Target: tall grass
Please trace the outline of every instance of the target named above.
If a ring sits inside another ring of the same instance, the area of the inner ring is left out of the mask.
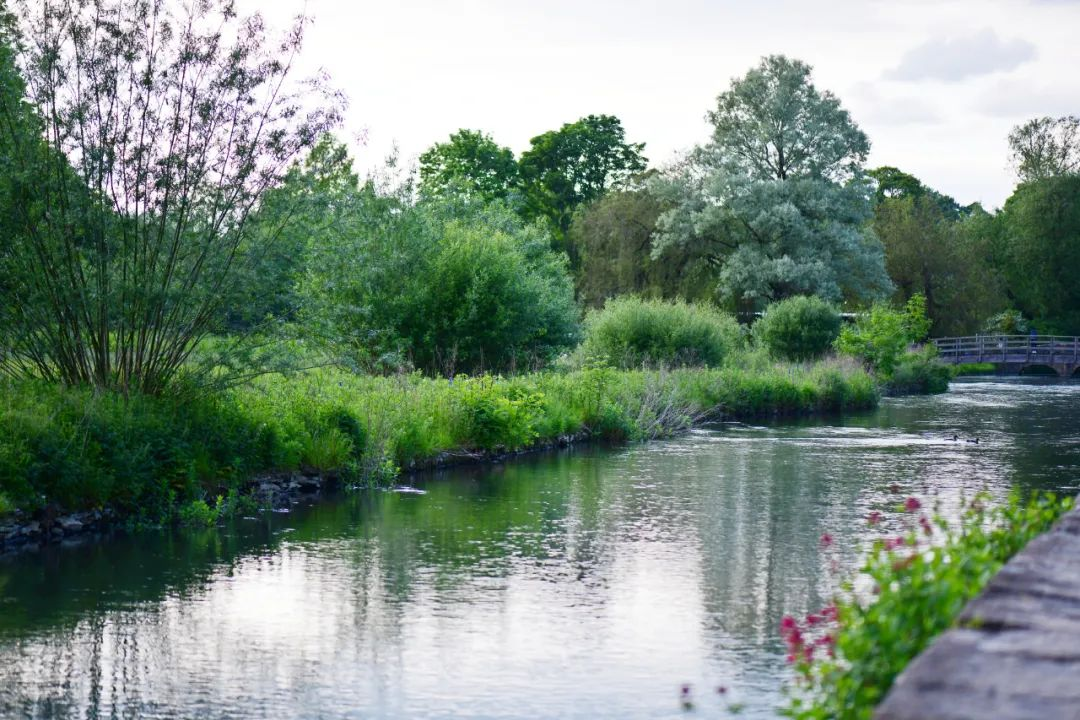
[[[874,380],[856,364],[832,361],[809,365],[779,364],[749,353],[723,368],[621,371],[605,366],[511,377],[436,379],[415,375],[372,378],[328,367],[290,376],[265,376],[210,399],[197,402],[110,394],[29,381],[4,381],[0,413],[0,493],[19,508],[32,509],[53,503],[73,510],[107,504],[150,517],[164,517],[176,503],[216,497],[240,486],[255,473],[309,468],[343,475],[351,482],[387,480],[403,469],[446,453],[504,452],[548,443],[570,435],[622,441],[669,436],[705,419],[804,414],[871,408],[879,401]]]

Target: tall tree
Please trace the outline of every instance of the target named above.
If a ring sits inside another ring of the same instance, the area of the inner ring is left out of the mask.
[[[867,302],[891,291],[880,243],[869,228],[871,187],[860,169],[870,148],[868,139],[831,93],[819,91],[812,83],[810,66],[782,56],[769,56],[717,97],[717,109],[707,114],[715,129],[710,143],[693,151],[685,161],[651,184],[652,190],[673,208],[660,217],[654,255],[676,246],[708,259],[715,269],[718,296],[744,309],[796,294],[816,294],[833,301],[844,299]]]
[[[905,302],[915,295],[925,296],[926,309],[936,335],[956,335],[977,331],[986,319],[1003,308],[1004,298],[997,275],[969,240],[961,224],[947,217],[936,198],[925,192],[884,198],[875,208],[874,228],[885,247],[887,270],[897,289],[899,299]]]
[[[244,242],[249,216],[266,190],[338,119],[338,99],[315,84],[298,86],[289,81],[303,38],[303,19],[278,43],[270,43],[260,17],[240,18],[231,0],[204,0],[179,7],[164,0],[20,0],[17,5],[27,43],[18,47],[16,61],[26,80],[26,101],[36,110],[41,132],[31,144],[15,130],[23,103],[0,106],[0,137],[17,148],[8,191],[25,242],[3,246],[5,265],[14,269],[21,303],[3,308],[0,323],[7,352],[0,361],[3,371],[127,391],[162,392],[180,372],[201,340],[220,326],[222,306],[238,267],[251,259]]]
[[[885,199],[929,196],[939,207],[946,218],[956,220],[973,212],[975,205],[963,207],[952,197],[941,193],[927,186],[916,177],[891,166],[883,166],[867,171],[867,175],[876,182],[875,205],[880,205]]]
[[[652,239],[656,229],[656,221],[666,208],[654,195],[642,189],[610,192],[576,211],[567,239],[571,254],[581,259],[576,281],[579,297],[587,304],[599,307],[609,298],[625,294],[692,300],[711,298],[713,285],[707,262],[674,249],[658,259],[651,256]]]
[[[450,197],[455,195],[487,202],[506,199],[514,192],[518,185],[518,165],[510,148],[499,146],[490,136],[480,131],[463,129],[451,135],[448,142],[435,144],[420,156],[420,193],[430,197]]]
[[[527,219],[545,219],[559,243],[563,242],[577,208],[599,197],[609,189],[623,186],[632,176],[645,170],[647,162],[642,154],[644,143],[627,143],[620,119],[609,115],[590,115],[555,131],[550,131],[531,139],[531,148],[522,154],[519,164],[526,205],[524,213]]]
[[[1057,118],[1047,117],[1033,119],[1012,129],[1008,138],[1011,151],[1011,160],[1021,182],[1028,182],[1061,175],[1080,173],[1080,118],[1072,115]]]
[[[1022,184],[1007,201],[1000,215],[1003,230],[1001,254],[1010,292],[1022,314],[1035,320],[1040,329],[1066,334],[1080,334],[1080,284],[1075,281],[1080,275],[1080,174],[1047,178]]]

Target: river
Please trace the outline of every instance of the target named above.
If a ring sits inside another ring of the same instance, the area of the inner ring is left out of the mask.
[[[902,519],[894,507],[909,495],[952,516],[963,498],[984,490],[1001,500],[1012,486],[1075,493],[1080,489],[1080,384],[1029,380],[958,381],[945,396],[885,400],[876,412],[846,418],[760,426],[728,423],[671,440],[616,449],[586,447],[479,469],[448,471],[412,480],[410,489],[359,493],[200,532],[153,532],[0,557],[0,718],[673,718],[726,716],[733,705],[749,718],[775,718],[787,672],[777,626],[785,613],[801,614],[821,607],[873,537],[896,532]],[[680,705],[681,685],[690,684],[695,708],[688,713]],[[885,513],[885,523],[872,527],[864,519],[873,509]]]

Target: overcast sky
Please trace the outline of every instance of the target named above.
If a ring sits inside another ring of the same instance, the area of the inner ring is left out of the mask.
[[[1000,206],[1015,182],[1008,165],[1006,136],[1011,126],[1036,115],[1080,114],[1080,0],[835,1],[789,0],[547,0],[540,2],[500,0],[306,0],[313,21],[304,52],[306,71],[323,67],[350,101],[344,133],[355,142],[358,165],[363,169],[376,165],[395,143],[407,160],[461,127],[481,129],[519,153],[533,136],[589,114],[613,114],[621,118],[630,140],[644,143],[652,165],[661,165],[709,135],[704,116],[718,94],[766,54],[783,53],[812,64],[816,86],[834,91],[872,141],[871,165],[895,165],[961,201]],[[302,7],[301,0],[246,0],[247,7],[259,7],[275,25]]]

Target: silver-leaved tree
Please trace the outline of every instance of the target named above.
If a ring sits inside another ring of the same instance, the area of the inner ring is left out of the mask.
[[[715,130],[710,142],[693,150],[683,162],[653,180],[649,189],[672,208],[660,217],[653,252],[657,258],[674,246],[714,267],[719,298],[743,309],[756,309],[773,300],[795,295],[817,295],[831,301],[877,299],[891,292],[881,244],[870,229],[872,185],[865,179],[862,168],[869,150],[869,141],[832,93],[819,91],[812,83],[810,66],[782,56],[769,56],[719,96],[716,109],[707,115]]]

